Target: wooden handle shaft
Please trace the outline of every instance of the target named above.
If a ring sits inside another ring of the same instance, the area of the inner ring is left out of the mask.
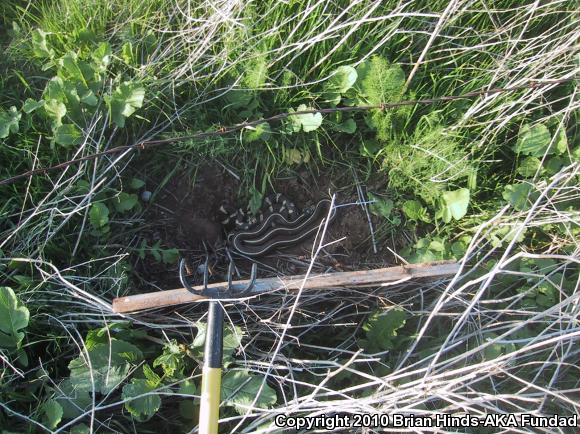
[[[305,282],[304,275],[299,275],[280,277],[257,279],[253,289],[251,295],[282,289],[288,290],[309,289],[319,289],[337,287],[372,286],[378,286],[401,280],[408,280],[418,278],[441,277],[455,274],[459,269],[459,264],[455,262],[442,261],[433,263],[408,265],[369,270],[323,274],[311,274]],[[134,312],[145,309],[176,305],[207,300],[207,297],[194,294],[183,288],[115,298],[112,305],[115,312],[120,313]],[[232,283],[234,290],[241,290],[248,285],[249,280],[239,280]],[[209,284],[208,287],[224,290],[228,287],[226,282]],[[195,286],[195,290],[202,290],[202,286]]]

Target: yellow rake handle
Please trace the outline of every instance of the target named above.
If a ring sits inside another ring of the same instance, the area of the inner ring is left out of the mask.
[[[199,434],[218,434],[219,407],[221,398],[221,368],[215,368],[204,366],[202,379],[199,428]]]

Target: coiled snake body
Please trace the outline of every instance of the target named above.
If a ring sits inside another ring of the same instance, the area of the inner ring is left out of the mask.
[[[227,237],[231,248],[247,257],[256,257],[264,255],[275,249],[297,244],[315,233],[326,217],[333,219],[336,213],[335,209],[330,209],[331,201],[327,199],[321,200],[313,207],[307,209],[300,213],[296,206],[287,198],[280,194],[275,194],[265,198],[262,209],[256,217],[248,218],[241,209],[234,212],[229,212],[222,206],[219,211],[225,216],[221,223],[225,225],[235,222],[235,230]]]

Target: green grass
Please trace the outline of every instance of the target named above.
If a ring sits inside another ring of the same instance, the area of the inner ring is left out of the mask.
[[[236,193],[241,205],[270,192],[279,179],[307,170],[348,191],[364,183],[377,201],[370,208],[381,253],[358,268],[382,266],[388,258],[419,262],[443,259],[465,260],[461,273],[454,278],[416,286],[407,283],[379,289],[372,298],[364,291],[322,292],[275,297],[228,308],[231,322],[227,382],[233,393],[222,409],[223,430],[274,432],[273,417],[279,413],[302,415],[340,411],[390,412],[404,408],[412,413],[529,411],[541,414],[573,414],[574,376],[578,279],[578,142],[576,82],[396,109],[290,118],[228,135],[169,143],[161,147],[91,160],[0,187],[0,429],[9,432],[187,432],[195,427],[202,351],[196,335],[203,330],[203,306],[121,317],[111,312],[111,298],[134,292],[144,279],[137,271],[145,256],[161,269],[172,269],[178,252],[170,245],[141,244],[161,227],[146,220],[159,206],[158,193],[177,174],[193,182],[203,164],[222,164],[241,178]],[[31,2],[11,0],[1,5],[0,111],[0,179],[119,146],[160,138],[176,138],[305,108],[318,109],[462,95],[471,91],[574,78],[578,71],[578,14],[570,2],[456,2],[436,1],[228,2],[61,0]],[[312,259],[316,271],[326,270],[321,253]],[[139,198],[144,187],[154,192],[150,203]],[[58,76],[62,89],[45,90]],[[23,110],[38,101],[46,105],[33,111]],[[110,361],[109,349],[120,350]]]

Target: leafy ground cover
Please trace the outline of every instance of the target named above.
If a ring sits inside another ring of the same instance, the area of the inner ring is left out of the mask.
[[[437,412],[577,414],[578,364],[578,173],[580,156],[577,121],[578,13],[572,2],[395,1],[315,2],[216,2],[162,1],[59,0],[32,2],[13,0],[2,2],[0,112],[0,182],[31,170],[63,166],[0,185],[0,429],[4,432],[188,432],[196,428],[206,307],[196,305],[123,316],[111,312],[113,297],[175,287],[178,257],[202,258],[204,240],[219,245],[223,230],[215,222],[215,211],[224,203],[256,210],[267,193],[281,191],[302,207],[335,193],[340,214],[323,244],[299,246],[260,263],[260,276],[318,271],[363,269],[392,264],[450,259],[461,261],[461,272],[446,281],[404,283],[371,291],[358,289],[274,295],[228,306],[221,427],[226,432],[274,432],[276,414],[404,411],[419,415]],[[113,148],[164,139],[155,147]],[[230,133],[223,128],[247,122],[254,123]],[[487,90],[491,92],[455,99],[444,98]],[[217,262],[215,279],[222,280],[223,265]],[[247,273],[248,263],[238,261],[241,274]]]

